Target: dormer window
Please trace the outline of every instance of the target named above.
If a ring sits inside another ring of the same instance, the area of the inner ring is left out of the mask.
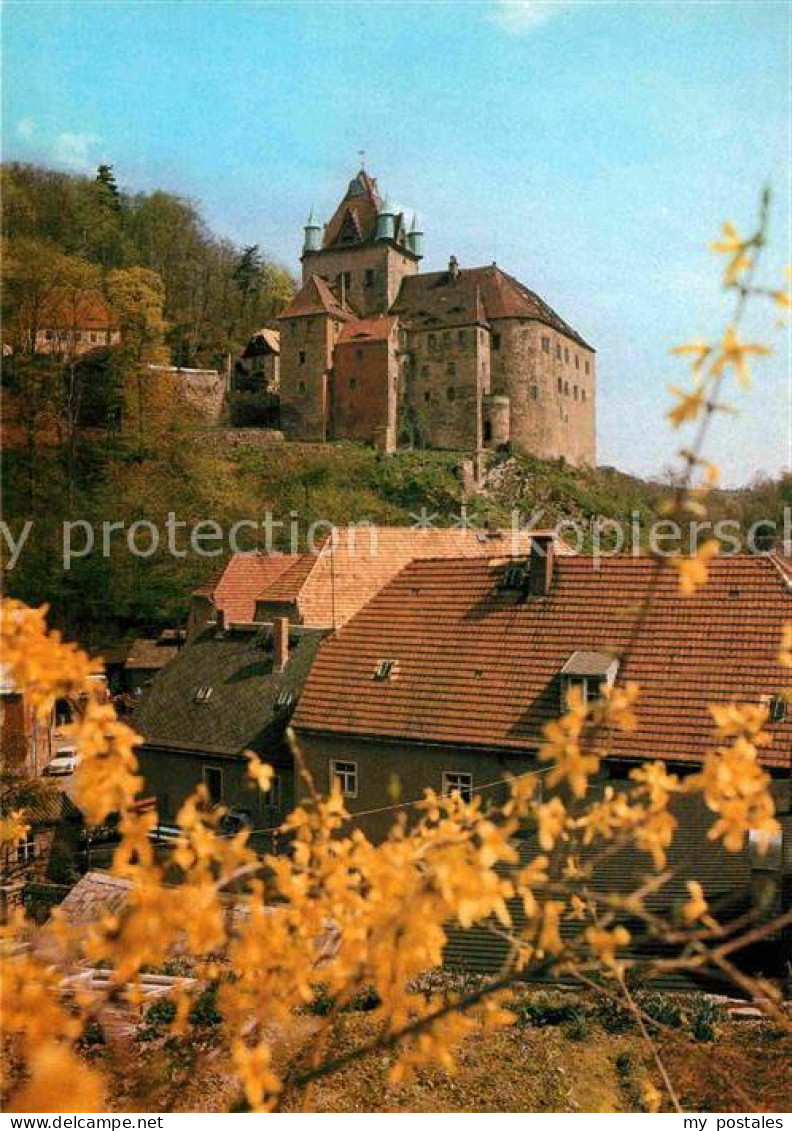
[[[619,666],[619,660],[610,653],[591,651],[575,651],[561,669],[561,708],[566,711],[570,702],[571,693],[574,689],[580,693],[584,704],[592,704],[602,698],[606,689],[614,685]]]
[[[199,703],[206,703],[211,697],[213,693],[213,688],[210,686],[201,686],[196,691],[194,697],[194,702]]]
[[[785,722],[787,718],[788,707],[786,698],[781,695],[768,695],[761,696],[761,704],[767,709],[769,722],[779,724]]]
[[[527,570],[525,565],[515,564],[508,566],[503,575],[500,582],[499,588],[506,590],[515,590],[522,591],[525,587],[527,579]]]
[[[282,689],[278,694],[275,703],[275,713],[281,716],[285,716],[292,713],[295,705],[295,696],[293,691],[286,689]]]
[[[374,680],[382,682],[391,679],[395,674],[397,664],[397,660],[386,659],[378,660],[374,674]]]

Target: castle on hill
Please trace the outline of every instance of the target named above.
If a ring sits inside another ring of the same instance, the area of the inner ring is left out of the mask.
[[[572,464],[594,464],[596,456],[596,378],[594,349],[535,293],[495,265],[464,269],[452,255],[445,271],[421,273],[423,233],[379,195],[376,180],[361,168],[324,229],[311,215],[305,227],[301,288],[280,317],[280,420],[286,439],[306,441],[351,440],[372,444],[389,453],[402,446],[480,451],[505,447],[546,459],[563,457]]]

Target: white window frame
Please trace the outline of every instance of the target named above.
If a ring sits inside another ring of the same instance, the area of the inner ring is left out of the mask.
[[[24,838],[16,843],[16,863],[23,864],[29,863],[35,860],[37,856],[37,845],[35,833],[29,831]]]
[[[749,829],[748,840],[748,848],[751,871],[780,873],[783,869],[784,857],[784,832],[780,831],[770,837],[764,854],[759,850],[762,840],[757,832]]]
[[[467,802],[473,801],[473,778],[472,773],[466,771],[450,770],[442,770],[441,791],[443,796],[451,796],[454,792],[458,792],[463,800]]]
[[[358,763],[345,759],[330,759],[330,783],[331,789],[337,782],[343,797],[358,798]],[[348,789],[350,777],[352,784]],[[339,771],[339,767],[345,768]]]

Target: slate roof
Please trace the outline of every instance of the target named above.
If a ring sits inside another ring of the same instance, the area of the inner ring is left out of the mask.
[[[494,320],[516,318],[537,321],[547,325],[589,350],[591,346],[538,295],[494,264],[484,267],[460,269],[456,278],[448,271],[425,273],[405,277],[390,313],[398,315],[413,329],[418,329],[467,324],[474,322],[485,324]]]
[[[158,670],[163,667],[175,657],[179,650],[178,645],[174,643],[163,642],[161,638],[137,638],[132,643],[124,663],[125,670]]]
[[[281,736],[288,720],[276,711],[276,701],[281,691],[291,691],[298,699],[324,632],[293,626],[290,631],[290,657],[283,672],[273,672],[271,636],[267,626],[230,629],[219,635],[214,625],[208,625],[181,649],[176,659],[155,678],[133,716],[133,726],[142,735],[147,746],[203,751],[214,754],[235,756],[247,749],[263,751]],[[198,688],[212,688],[212,695],[204,702],[195,701]]]
[[[560,714],[560,671],[574,651],[608,652],[622,658],[616,684],[635,679],[642,687],[637,733],[612,737],[613,756],[695,762],[714,741],[708,704],[729,701],[755,702],[782,689],[785,680],[776,660],[782,629],[792,614],[790,584],[770,558],[749,556],[716,559],[710,566],[710,583],[691,598],[680,597],[675,570],[661,571],[646,620],[627,654],[636,615],[657,574],[651,559],[613,558],[594,563],[589,557],[557,557],[549,596],[531,598],[498,586],[506,565],[490,560],[414,561],[322,648],[294,718],[296,728],[353,735],[520,750],[535,750],[544,723]],[[768,726],[775,740],[761,755],[765,765],[791,768],[792,720]],[[374,680],[375,665],[382,659],[398,660],[396,675],[389,680]]]
[[[289,305],[279,316],[280,320],[318,314],[325,314],[343,321],[358,317],[349,305],[341,302],[327,282],[318,275],[312,275],[294,297]]]
[[[82,814],[80,810],[66,793],[47,782],[39,779],[35,781],[35,787],[23,792],[18,806],[23,808],[27,819],[34,825],[44,825],[57,824],[62,821],[82,821]]]
[[[103,872],[87,872],[71,890],[60,905],[67,921],[72,924],[87,924],[98,921],[104,913],[117,914],[123,910],[133,885],[132,881]]]

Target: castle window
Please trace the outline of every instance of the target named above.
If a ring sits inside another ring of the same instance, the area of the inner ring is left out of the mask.
[[[578,387],[576,384],[573,388],[573,396],[574,400],[578,401]]]
[[[588,360],[586,360],[585,363],[585,373],[589,375],[590,369],[590,368]]]
[[[447,331],[443,333],[443,345],[448,348],[451,344],[451,333]]]
[[[561,394],[563,393],[563,382],[561,378],[559,376],[558,381],[558,393]]]
[[[500,350],[501,344],[501,334],[496,332],[492,336],[492,347],[496,350]]]
[[[579,370],[579,355],[575,354],[574,358],[575,368]]]
[[[367,269],[365,272],[365,287],[370,288],[374,286],[375,278],[375,273],[373,269]]]
[[[424,394],[424,399],[426,403],[430,402],[431,396],[430,392],[426,391]]]
[[[456,398],[456,390],[453,386],[447,387],[446,395],[448,401],[454,401]]]
[[[299,364],[304,365],[306,361],[306,352],[302,349],[299,353]]]
[[[535,401],[539,400],[538,392],[539,394],[538,388],[535,384],[530,387],[530,392],[531,398]]]
[[[485,443],[491,442],[492,438],[492,427],[491,422],[488,420],[484,422],[483,433],[483,439]]]
[[[465,343],[465,330],[459,330],[457,335],[457,339],[458,345],[463,346]]]
[[[564,360],[567,365],[569,362],[569,351],[566,347],[564,350]]]
[[[561,358],[561,347],[559,343],[556,343],[556,358],[559,359]]]
[[[568,381],[564,381],[564,394],[569,397],[569,385]]]
[[[428,335],[428,347],[430,351],[434,350],[436,347],[436,336],[433,332]]]
[[[356,352],[356,359],[358,360],[362,360],[363,356],[363,352],[361,349],[357,349]]]
[[[357,379],[353,377],[349,381],[349,390],[354,391],[357,387]]]
[[[307,387],[306,382],[302,380],[298,382],[298,392],[301,394],[305,394]]]
[[[550,340],[548,336],[542,336],[542,351],[549,354],[550,350]]]
[[[430,366],[426,363],[422,368],[422,377],[426,379],[430,379],[431,370]]]
[[[449,361],[446,367],[446,371],[448,376],[455,376],[457,372],[457,365],[455,361]]]
[[[583,388],[581,388],[581,400],[584,401],[586,400],[586,390]]]
[[[345,272],[342,277],[345,289],[348,290],[351,288],[352,282],[352,274],[349,272]]]

